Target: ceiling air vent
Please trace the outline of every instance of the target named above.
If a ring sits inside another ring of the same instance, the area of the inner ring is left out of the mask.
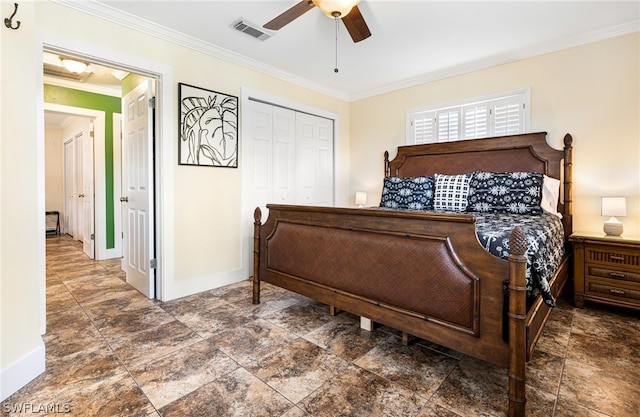
[[[245,33],[255,38],[263,41],[271,37],[271,35],[264,31],[259,26],[249,22],[243,19],[233,23],[232,27],[237,30],[241,32]]]

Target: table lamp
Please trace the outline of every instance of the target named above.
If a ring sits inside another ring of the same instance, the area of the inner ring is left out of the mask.
[[[626,201],[625,197],[602,197],[602,215],[611,217],[604,223],[603,231],[610,236],[620,236],[623,232],[623,224],[615,216],[626,216]]]

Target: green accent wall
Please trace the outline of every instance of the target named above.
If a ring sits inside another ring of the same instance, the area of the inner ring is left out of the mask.
[[[101,111],[105,111],[105,147],[104,151],[105,159],[105,168],[106,194],[105,198],[106,208],[106,249],[111,249],[115,247],[114,199],[114,169],[113,138],[113,114],[121,113],[121,98],[62,87],[44,84],[44,99],[45,103],[49,103]]]

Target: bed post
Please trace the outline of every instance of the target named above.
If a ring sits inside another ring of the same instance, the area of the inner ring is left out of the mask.
[[[252,279],[253,283],[253,293],[252,304],[260,304],[260,287],[259,272],[260,250],[260,237],[261,215],[261,211],[258,206],[254,211],[254,224],[253,263],[253,275]]]
[[[564,178],[563,198],[564,208],[563,224],[566,237],[567,237],[573,233],[572,225],[572,216],[573,210],[572,203],[572,185],[573,181],[572,166],[572,148],[573,138],[568,132],[564,137],[564,160],[563,164],[564,170],[563,174]]]
[[[526,235],[520,227],[516,226],[510,234],[509,243],[510,252],[509,259],[509,310],[508,314],[509,326],[508,376],[509,384],[508,390],[509,396],[508,417],[524,417],[526,406],[525,384],[526,380],[526,330],[525,326],[526,314],[526,259],[525,254],[527,247]]]
[[[386,151],[384,153],[384,176],[385,178],[390,176],[389,156],[389,152],[387,151]]]

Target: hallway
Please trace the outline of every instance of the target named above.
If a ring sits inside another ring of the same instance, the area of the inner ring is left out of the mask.
[[[165,303],[145,298],[125,282],[119,260],[91,261],[82,252],[81,244],[66,236],[47,237],[47,299],[46,372],[2,403],[2,416],[43,414],[56,412],[74,416],[147,416],[154,417],[283,416],[386,416],[409,417],[504,416],[507,402],[507,371],[450,351],[439,353],[438,347],[418,339],[403,347],[396,331],[379,325],[372,334],[360,329],[358,318],[345,312],[330,316],[327,307],[300,296],[264,283],[261,305],[251,305],[251,283],[247,281]],[[563,300],[553,312],[528,368],[528,416],[585,417],[634,417],[640,407],[640,322],[637,313],[594,307],[576,309]]]

